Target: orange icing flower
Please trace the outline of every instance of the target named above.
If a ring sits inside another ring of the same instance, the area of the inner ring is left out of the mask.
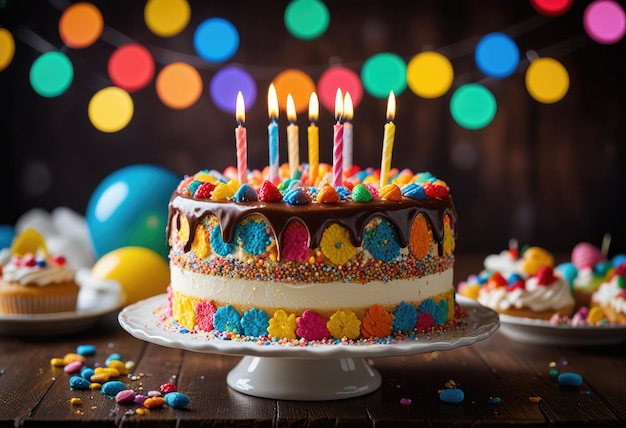
[[[392,330],[393,315],[384,310],[379,304],[374,304],[366,313],[362,321],[361,328],[361,333],[364,337],[369,338],[377,337],[382,338],[389,336],[391,334]]]
[[[269,321],[269,326],[267,330],[270,336],[280,339],[295,339],[296,335],[295,333],[297,326],[296,317],[294,313],[289,315],[283,310],[277,310]]]
[[[331,185],[325,184],[319,191],[316,197],[317,203],[337,203],[341,200],[335,189]]]
[[[347,311],[339,310],[333,314],[327,324],[328,329],[330,333],[334,338],[339,339],[345,337],[349,339],[355,339],[359,337],[360,333],[360,328],[361,322],[353,311]]]
[[[333,264],[340,265],[344,264],[355,256],[357,249],[351,244],[348,231],[343,227],[336,223],[332,223],[323,233],[320,245],[323,253]]]
[[[386,200],[397,201],[401,201],[403,196],[402,195],[400,187],[397,185],[392,183],[384,186],[379,190],[379,194],[382,199]]]
[[[430,251],[431,232],[429,229],[427,222],[422,214],[418,214],[415,218],[412,225],[410,235],[409,246],[411,254],[417,259],[423,259]]]
[[[200,258],[204,258],[208,256],[211,252],[210,241],[210,236],[206,229],[202,224],[196,230],[194,240],[190,249],[195,252],[196,256]]]

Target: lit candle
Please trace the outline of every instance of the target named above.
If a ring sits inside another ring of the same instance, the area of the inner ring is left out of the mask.
[[[343,169],[348,170],[352,167],[353,151],[353,127],[352,122],[353,114],[353,103],[350,94],[346,92],[343,105],[344,111],[343,111],[345,119],[344,125],[343,144]]]
[[[309,186],[315,186],[319,168],[319,129],[316,123],[319,115],[319,103],[318,98],[315,92],[310,94],[309,107],[309,114],[308,141],[309,173]]]
[[[239,91],[236,100],[236,118],[238,125],[235,129],[237,160],[238,178],[240,185],[247,183],[247,134],[245,126],[245,106],[243,96],[241,91]]]
[[[278,125],[277,121],[279,113],[277,96],[275,88],[273,84],[271,84],[268,91],[268,112],[270,120],[268,127],[269,153],[269,179],[272,183],[277,184],[279,180],[279,148]]]
[[[342,185],[343,161],[343,141],[344,125],[342,121],[343,117],[343,102],[341,90],[338,88],[336,93],[335,108],[335,117],[337,122],[334,126],[333,164],[333,185],[335,188]]]
[[[380,177],[380,187],[385,186],[388,182],[392,156],[393,146],[395,135],[395,125],[393,121],[394,117],[395,117],[396,103],[395,97],[393,91],[390,91],[387,106],[387,114],[386,112],[387,122],[384,127],[383,148]]]
[[[296,123],[297,119],[295,104],[292,95],[288,93],[287,100],[287,115],[289,122],[287,129],[288,150],[289,160],[290,178],[296,178],[299,162],[299,128]]]

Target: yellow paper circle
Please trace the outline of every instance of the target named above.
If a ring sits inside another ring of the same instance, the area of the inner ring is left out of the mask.
[[[88,116],[93,125],[100,131],[109,133],[116,132],[126,127],[132,118],[134,110],[134,105],[131,96],[124,90],[118,87],[112,86],[98,91],[90,100],[88,108]]]
[[[424,98],[435,98],[444,95],[450,88],[453,82],[454,74],[453,68],[448,58],[436,52],[427,51],[417,54],[410,60],[407,66],[407,82],[409,87],[415,94]]]
[[[532,61],[526,72],[525,79],[526,86],[529,93],[535,100],[542,103],[549,104],[559,101],[565,96],[569,89],[570,80],[568,72],[560,62],[552,58],[539,58]]]
[[[273,81],[277,94],[280,111],[286,111],[286,102],[288,94],[292,94],[297,114],[308,110],[310,94],[315,91],[315,84],[309,75],[302,71],[295,69],[287,69],[276,76]]]
[[[8,30],[4,28],[0,28],[0,71],[4,70],[12,61],[14,56],[15,48],[15,44],[14,39],[12,35]]]
[[[202,92],[203,86],[201,76],[195,68],[188,64],[179,62],[170,64],[163,68],[157,77],[156,82],[156,90],[158,96],[164,104],[173,109],[182,109],[187,108],[194,104],[199,98]]]
[[[191,12],[190,7],[187,0],[149,0],[144,9],[144,19],[147,26],[154,34],[164,37],[171,37],[181,32],[189,23]]]

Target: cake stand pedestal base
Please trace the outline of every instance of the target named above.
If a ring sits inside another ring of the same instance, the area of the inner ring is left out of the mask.
[[[229,373],[227,377],[227,383],[232,389],[245,394],[270,399],[315,401],[344,399],[368,394],[379,388],[382,382],[380,374],[373,368],[368,365],[365,359],[361,358],[308,359],[248,356],[244,356],[241,360]]]

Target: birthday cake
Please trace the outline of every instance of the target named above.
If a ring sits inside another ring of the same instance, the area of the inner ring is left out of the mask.
[[[218,335],[303,340],[382,338],[442,328],[456,318],[453,272],[456,225],[456,214],[447,184],[428,173],[414,174],[406,170],[395,174],[389,184],[379,187],[375,172],[352,167],[356,173],[337,187],[322,179],[314,186],[305,185],[306,179],[284,179],[276,186],[261,173],[244,184],[213,171],[202,171],[184,178],[170,198],[167,236],[170,252],[171,285],[168,289],[168,309],[175,322],[190,330],[214,332]],[[324,165],[320,165],[320,177],[324,175]]]

